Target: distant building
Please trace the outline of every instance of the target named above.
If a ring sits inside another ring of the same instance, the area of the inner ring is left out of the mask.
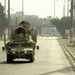
[[[22,20],[22,13],[24,15],[23,17],[24,20],[26,20],[30,18],[32,19],[33,18],[40,18],[36,15],[25,15],[24,14],[24,12],[20,11],[18,12],[17,12],[13,14],[11,14],[11,25],[15,25],[21,22]]]
[[[40,18],[36,15],[25,15],[25,18],[31,17],[32,18]]]

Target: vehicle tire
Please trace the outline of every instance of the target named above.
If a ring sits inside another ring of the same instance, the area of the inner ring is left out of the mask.
[[[30,62],[33,63],[34,61],[34,57],[31,53],[30,58]]]
[[[8,54],[7,55],[7,63],[12,63],[13,59],[12,60],[12,55]]]

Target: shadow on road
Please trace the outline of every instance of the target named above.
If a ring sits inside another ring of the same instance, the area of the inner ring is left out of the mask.
[[[52,75],[54,73],[67,73],[65,74],[72,72],[72,71],[71,67],[66,67],[64,68],[55,70],[44,73],[40,74],[41,75]],[[73,71],[75,71],[74,69]]]
[[[1,63],[0,61],[0,64],[27,64],[32,62],[29,61],[14,61],[11,63],[7,63],[6,61],[2,61]]]

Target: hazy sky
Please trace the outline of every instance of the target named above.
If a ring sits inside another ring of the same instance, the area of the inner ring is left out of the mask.
[[[53,16],[52,17],[54,16],[54,0],[24,0],[24,13],[27,15],[37,15],[42,18],[49,16]],[[12,4],[10,6],[12,9],[11,8],[11,14],[16,12],[17,11],[22,11],[22,0],[10,0],[10,4]],[[63,1],[65,0],[57,0],[59,1],[56,0],[56,4],[55,5],[56,5],[55,12],[55,16],[58,17],[62,17],[63,13]],[[4,4],[4,2],[5,0],[0,0],[0,1],[2,4],[3,6]],[[6,5],[7,6],[8,6],[8,2],[7,1],[9,0],[6,0]],[[14,10],[15,11],[12,11],[13,8]]]

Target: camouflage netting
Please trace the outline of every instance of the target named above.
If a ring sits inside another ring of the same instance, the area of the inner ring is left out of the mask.
[[[15,41],[18,40],[20,41],[21,39],[21,41],[24,40],[28,41],[31,40],[35,42],[37,42],[37,35],[35,29],[31,27],[30,23],[26,21],[22,21],[17,27],[12,30],[11,34],[12,32],[11,36],[12,34],[12,37]]]

